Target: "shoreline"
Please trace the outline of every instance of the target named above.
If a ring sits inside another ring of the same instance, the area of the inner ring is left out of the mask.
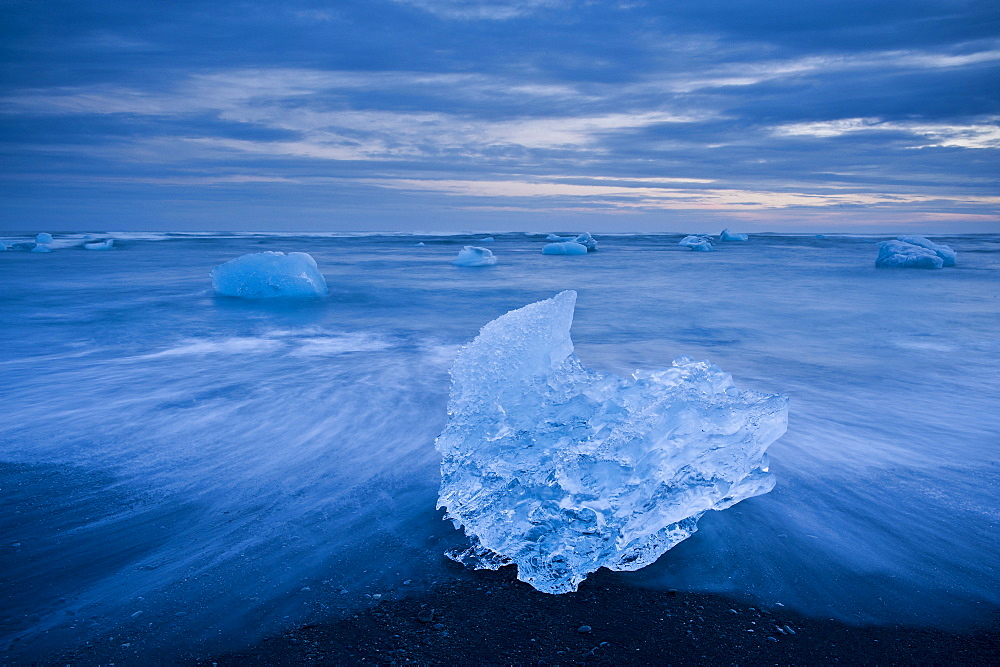
[[[887,664],[918,663],[1000,664],[1000,610],[992,610],[982,625],[966,634],[901,626],[852,626],[842,622],[806,617],[779,606],[769,608],[755,607],[714,594],[648,590],[619,585],[607,571],[592,574],[577,593],[556,596],[539,593],[514,577],[514,568],[508,567],[495,572],[483,571],[403,598],[383,600],[344,619],[308,625],[266,639],[249,648],[193,663],[208,666],[281,664],[315,662],[347,663],[488,664],[629,664],[674,663],[751,664],[765,663],[826,664],[838,662]]]

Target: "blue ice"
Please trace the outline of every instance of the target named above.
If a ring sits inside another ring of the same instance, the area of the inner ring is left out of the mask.
[[[733,242],[748,241],[748,235],[744,233],[731,233],[729,229],[727,228],[720,233],[719,240],[725,242]]]
[[[473,246],[465,246],[459,253],[452,263],[457,266],[473,267],[478,266],[496,265],[497,259],[489,249]]]
[[[307,253],[295,252],[287,253],[269,251],[244,255],[216,267],[211,273],[213,286],[218,294],[245,298],[312,297],[326,296],[328,292],[327,284],[314,259]]]
[[[460,351],[453,365],[448,424],[435,443],[443,458],[438,505],[471,540],[469,549],[450,552],[449,557],[484,569],[517,564],[518,578],[547,593],[574,592],[581,581],[602,566],[614,570],[636,570],[655,561],[663,553],[695,532],[699,517],[709,510],[720,510],[774,488],[764,449],[786,431],[788,400],[783,396],[736,389],[729,374],[708,362],[679,356],[670,368],[634,372],[629,379],[586,368],[575,355],[570,334],[577,294],[566,290],[552,298],[512,311],[485,325],[478,336]]]
[[[555,242],[547,244],[542,248],[542,253],[548,255],[585,255],[588,251],[585,245],[572,241],[567,242]]]
[[[709,252],[714,250],[714,248],[708,237],[700,235],[688,235],[677,244],[687,247],[692,250],[696,251]]]
[[[900,240],[878,242],[879,252],[876,262],[876,267],[899,268],[941,269],[944,265],[944,259],[933,250]]]
[[[906,243],[931,250],[943,260],[943,266],[955,266],[957,257],[957,254],[950,246],[937,244],[929,240],[924,237],[912,235],[899,236],[897,240]]]

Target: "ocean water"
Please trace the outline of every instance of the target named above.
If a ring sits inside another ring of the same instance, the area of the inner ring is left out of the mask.
[[[495,267],[455,268],[450,259],[480,236],[117,234],[114,251],[92,252],[73,247],[79,236],[56,236],[55,253],[0,253],[0,647],[15,658],[38,658],[107,636],[162,655],[193,655],[234,648],[281,629],[372,604],[372,595],[399,596],[457,575],[441,553],[465,542],[435,508],[439,473],[433,441],[445,424],[450,360],[486,321],[569,288],[580,293],[572,337],[585,365],[621,374],[666,365],[679,353],[710,360],[733,374],[738,387],[786,394],[791,398],[788,433],[769,448],[776,490],[701,519],[699,532],[644,570],[614,575],[622,585],[717,592],[853,623],[899,623],[963,630],[995,619],[1000,603],[1000,235],[941,237],[959,252],[958,266],[937,271],[875,269],[875,238],[759,235],[700,254],[676,245],[683,235],[599,235],[600,251],[583,256],[542,256],[543,235],[494,234]],[[210,269],[240,254],[267,250],[309,252],[331,286],[329,298],[312,301],[250,301],[213,295]]]

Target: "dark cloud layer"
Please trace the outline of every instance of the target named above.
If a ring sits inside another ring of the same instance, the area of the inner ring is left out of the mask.
[[[178,229],[538,229],[584,225],[596,230],[711,230],[728,223],[750,230],[987,231],[998,229],[1000,132],[1000,7],[994,2],[943,0],[801,2],[733,0],[701,3],[547,0],[384,0],[281,2],[1,1],[0,44],[0,150],[2,162],[0,225],[5,229],[167,228]]]

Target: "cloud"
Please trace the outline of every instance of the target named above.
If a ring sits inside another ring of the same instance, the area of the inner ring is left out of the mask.
[[[751,190],[739,188],[658,188],[580,184],[535,180],[373,179],[361,179],[360,182],[384,188],[437,193],[452,196],[483,198],[526,199],[540,198],[549,199],[578,200],[583,207],[601,206],[607,209],[697,209],[720,210],[779,209],[798,207],[849,207],[939,203],[1000,205],[1000,196],[990,196],[888,192],[843,191],[835,193]]]
[[[468,21],[481,20],[503,21],[528,15],[541,9],[569,5],[565,0],[392,0],[400,4],[413,6],[443,19]]]
[[[864,132],[903,132],[921,138],[929,143],[916,142],[913,148],[943,147],[956,147],[972,149],[1000,149],[1000,116],[983,118],[976,122],[964,124],[953,123],[897,122],[884,121],[878,118],[853,118],[814,122],[784,124],[773,128],[774,135],[783,136],[805,136],[817,138],[829,138]]]

